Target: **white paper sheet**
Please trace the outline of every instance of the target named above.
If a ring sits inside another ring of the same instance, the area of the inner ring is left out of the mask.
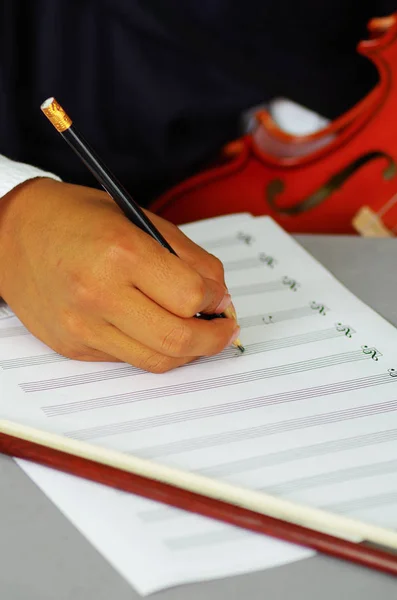
[[[186,226],[189,235],[223,260],[228,284],[242,325],[241,339],[247,350],[243,356],[233,348],[161,376],[148,374],[126,365],[83,363],[62,359],[27,333],[15,317],[0,320],[1,416],[77,438],[285,497],[395,528],[397,524],[397,330],[346,290],[339,282],[270,219],[242,215]],[[21,461],[21,466],[103,555],[143,595],[171,585],[242,573],[282,564],[312,555],[311,551],[225,525]]]

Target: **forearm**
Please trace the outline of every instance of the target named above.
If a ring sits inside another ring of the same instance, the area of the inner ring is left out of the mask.
[[[0,264],[0,303],[2,299],[2,291],[1,287],[2,275],[2,264],[5,268],[5,262],[7,253],[5,250],[7,236],[3,230],[5,223],[4,224],[7,211],[7,206],[11,201],[13,194],[13,189],[17,192],[16,188],[18,188],[27,181],[40,177],[52,178],[61,181],[56,175],[42,170],[34,166],[10,160],[4,156],[0,155],[0,256],[2,260]]]

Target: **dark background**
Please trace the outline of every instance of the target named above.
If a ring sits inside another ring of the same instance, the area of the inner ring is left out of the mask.
[[[372,17],[388,15],[397,9],[397,0],[240,0],[95,0],[0,0],[0,154],[53,171],[67,181],[95,186],[93,179],[41,113],[40,104],[46,97],[54,95],[70,114],[80,130],[140,202],[145,203],[173,184],[203,167],[226,141],[238,136],[241,112],[277,96],[286,96],[330,118],[335,118],[356,103],[377,83],[377,73],[371,62],[356,53],[357,42],[367,38],[366,24]],[[168,22],[167,13],[180,27]]]

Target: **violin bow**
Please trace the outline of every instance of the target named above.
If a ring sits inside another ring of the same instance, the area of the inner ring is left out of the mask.
[[[24,459],[124,491],[261,534],[307,547],[333,557],[339,558],[397,576],[397,532],[315,508],[298,504],[260,492],[244,488],[193,473],[173,468],[127,454],[5,420],[0,420],[0,452],[10,456]]]

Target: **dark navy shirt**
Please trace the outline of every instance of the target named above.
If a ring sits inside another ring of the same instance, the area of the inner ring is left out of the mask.
[[[140,202],[145,203],[169,186],[198,170],[209,161],[224,143],[238,135],[241,112],[277,96],[286,96],[332,119],[362,98],[376,82],[376,72],[371,63],[356,53],[357,42],[367,37],[366,24],[371,17],[392,14],[397,0],[162,0],[1,0],[0,7],[0,154],[51,170],[67,181],[95,186],[93,179],[41,113],[39,104],[49,96],[55,96],[70,114],[80,130]],[[168,8],[171,21],[164,17],[164,7]]]

